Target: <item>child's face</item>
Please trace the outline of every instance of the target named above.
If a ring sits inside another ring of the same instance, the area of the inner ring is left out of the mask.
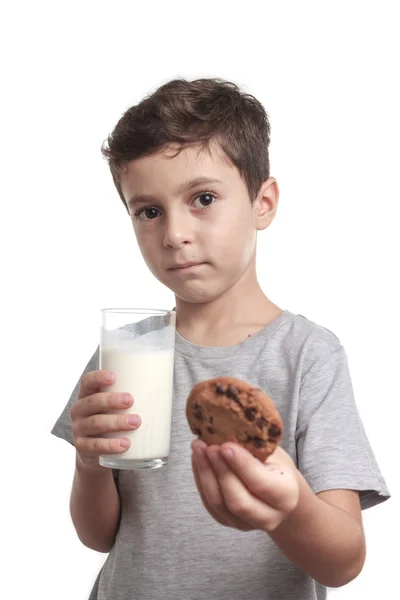
[[[139,247],[149,268],[156,278],[173,291],[176,296],[187,302],[196,303],[208,302],[221,296],[240,282],[254,265],[256,244],[256,230],[265,228],[272,220],[275,213],[278,193],[275,180],[268,180],[263,187],[273,191],[268,202],[261,192],[255,202],[251,204],[246,186],[237,169],[228,162],[219,148],[214,145],[209,151],[199,152],[197,148],[187,148],[175,156],[176,150],[172,149],[130,162],[121,177],[121,187],[130,212]],[[206,178],[214,181],[205,182]]]

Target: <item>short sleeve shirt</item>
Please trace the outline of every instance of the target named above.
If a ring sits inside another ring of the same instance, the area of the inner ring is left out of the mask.
[[[239,378],[264,390],[273,400],[282,418],[285,432],[280,445],[291,457],[315,493],[333,489],[351,489],[359,492],[362,510],[386,500],[390,495],[371,448],[357,409],[345,351],[335,334],[303,317],[287,310],[262,330],[239,344],[225,348],[200,346],[190,343],[176,332],[171,450],[167,466],[152,472],[114,471],[121,500],[121,520],[115,543],[95,583],[89,600],[216,600],[325,600],[327,589],[295,567],[266,534],[260,531],[242,532],[222,526],[213,520],[203,506],[195,485],[191,468],[191,433],[185,417],[186,398],[194,385],[209,378],[227,376]],[[78,395],[79,381],[51,432],[73,444],[69,410]],[[98,348],[87,364],[85,371],[98,369]]]

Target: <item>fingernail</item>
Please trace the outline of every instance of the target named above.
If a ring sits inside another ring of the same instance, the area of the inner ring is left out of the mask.
[[[114,382],[115,376],[113,373],[108,373],[104,375],[104,378],[105,382],[110,383]]]
[[[128,424],[132,426],[137,426],[139,422],[139,420],[137,416],[135,415],[133,416],[129,416],[127,420]]]
[[[128,394],[126,394],[122,396],[122,403],[127,406],[131,404],[131,396]]]
[[[229,459],[232,458],[234,454],[232,449],[230,448],[222,448],[221,451],[223,456]]]
[[[130,441],[126,439],[122,438],[121,440],[120,438],[120,446],[124,448],[128,448],[130,445]]]

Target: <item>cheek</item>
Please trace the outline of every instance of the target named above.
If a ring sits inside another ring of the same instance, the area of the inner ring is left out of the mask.
[[[140,250],[143,257],[146,263],[151,270],[156,267],[159,262],[159,252],[157,248],[157,244],[154,238],[154,235],[150,235],[147,233],[143,233],[135,230],[136,239]]]
[[[211,254],[217,256],[226,263],[239,264],[247,263],[253,254],[256,243],[256,232],[254,227],[245,217],[240,223],[238,220],[226,222],[222,227],[215,227],[207,237]]]

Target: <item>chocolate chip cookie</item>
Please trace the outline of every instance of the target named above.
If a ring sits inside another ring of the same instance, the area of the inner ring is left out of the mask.
[[[187,400],[186,413],[187,419],[192,432],[209,445],[214,444],[221,444],[228,441],[237,442],[261,461],[265,461],[267,457],[273,453],[279,441],[282,437],[283,427],[280,416],[271,398],[261,390],[241,380],[224,377],[220,377],[202,382],[194,386]]]

